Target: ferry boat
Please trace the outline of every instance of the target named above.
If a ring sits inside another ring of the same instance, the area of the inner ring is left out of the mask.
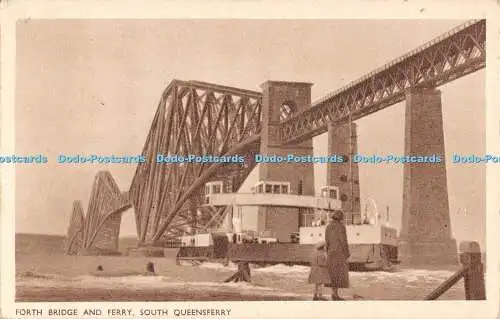
[[[342,208],[342,202],[339,198],[339,189],[335,186],[327,185],[322,187],[319,196],[308,196],[290,193],[290,183],[281,181],[260,181],[252,189],[252,193],[225,193],[222,181],[212,181],[205,184],[205,206],[227,207],[224,225],[219,229],[180,237],[180,248],[177,256],[178,260],[207,260],[220,261],[247,262],[259,264],[279,264],[277,263],[307,265],[314,250],[314,244],[324,239],[326,226],[331,215]],[[365,213],[364,218],[352,218],[353,214],[344,214],[348,240],[351,254],[349,260],[350,268],[354,270],[387,270],[397,263],[397,230],[386,223],[379,223],[378,218],[368,218]],[[244,212],[252,207],[264,207],[273,208],[267,214],[274,214],[274,223],[266,224],[265,229],[258,229],[259,221],[255,222],[257,211]]]

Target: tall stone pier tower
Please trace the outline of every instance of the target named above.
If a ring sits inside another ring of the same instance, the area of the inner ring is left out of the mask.
[[[280,145],[277,127],[281,122],[296,113],[310,107],[311,101],[311,83],[269,81],[262,84],[263,95],[262,124],[260,154],[269,156],[276,155],[285,157],[289,154],[300,156],[313,155],[313,149],[312,138],[302,142]],[[259,180],[264,181],[281,181],[290,182],[290,193],[294,194],[314,196],[314,168],[312,163],[259,163]],[[281,242],[290,242],[290,233],[298,231],[299,226],[305,219],[303,215],[307,211],[296,208],[270,207],[258,207],[257,231],[262,232],[268,232],[270,236],[276,237]]]
[[[452,238],[447,186],[441,96],[441,92],[435,89],[428,88],[409,91],[406,96],[405,133],[405,155],[424,156],[438,155],[442,161],[438,163],[404,163],[403,212],[399,248],[399,258],[404,264],[421,265],[457,264],[457,251],[456,240]]]
[[[361,223],[360,195],[359,174],[358,163],[353,163],[353,157],[357,152],[357,134],[356,136],[357,127],[355,123],[347,124],[337,126],[330,124],[328,127],[328,154],[331,155],[335,154],[344,157],[344,163],[327,163],[327,184],[333,186],[339,187],[340,199],[342,202],[342,207],[346,220],[346,224]]]

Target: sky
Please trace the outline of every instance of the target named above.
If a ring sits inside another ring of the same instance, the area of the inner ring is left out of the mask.
[[[260,91],[260,84],[268,80],[312,82],[312,100],[318,99],[462,23],[458,20],[135,20],[25,20],[17,24],[16,67],[16,155],[44,154],[50,162],[43,165],[16,165],[16,233],[65,234],[69,223],[73,200],[78,199],[87,207],[94,176],[100,170],[109,170],[122,190],[128,190],[135,170],[135,165],[56,164],[58,154],[138,155],[142,150],[162,92],[172,79],[196,80]],[[446,154],[485,154],[485,71],[482,70],[441,87]],[[485,226],[485,168],[479,165],[462,165],[447,163],[450,210],[453,234],[457,240],[477,240],[483,247]],[[404,154],[404,101],[358,121],[358,152],[366,154]],[[383,213],[389,205],[392,223],[399,229],[402,209],[403,165],[366,165],[360,165],[361,205],[369,204],[369,210],[373,210],[373,202]],[[123,217],[121,236],[135,235],[133,211],[129,210]],[[316,155],[327,154],[327,135],[323,134],[313,139]],[[326,166],[315,165],[315,184],[317,193],[326,180]],[[244,187],[251,185],[252,175]]]

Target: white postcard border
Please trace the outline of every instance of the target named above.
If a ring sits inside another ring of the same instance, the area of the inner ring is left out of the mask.
[[[263,19],[333,19],[337,18],[352,19],[462,19],[487,18],[487,67],[486,71],[487,117],[486,124],[487,152],[500,155],[500,99],[496,91],[500,86],[500,22],[499,18],[500,6],[490,2],[456,1],[452,2],[444,1],[438,3],[406,1],[398,2],[372,2],[333,4],[327,1],[275,1],[271,2],[253,1],[171,1],[167,2],[127,1],[101,3],[88,1],[84,3],[56,1],[10,1],[3,4],[1,20],[2,76],[1,107],[1,152],[8,154],[15,153],[15,37],[16,21],[24,19],[87,19],[91,18],[108,19],[161,19],[193,18],[208,19],[214,18]],[[498,233],[500,200],[499,195],[500,167],[489,165],[487,169],[486,179],[487,203],[486,247],[487,255],[487,272],[486,277],[487,301],[363,301],[336,303],[300,302],[189,302],[147,303],[149,307],[188,308],[231,308],[231,318],[334,318],[394,318],[398,317],[411,318],[484,318],[497,316],[499,307],[499,255],[497,247],[499,240]],[[15,167],[3,165],[1,169],[1,308],[3,317],[14,318],[14,308],[49,308],[53,307],[83,308],[142,308],[146,303],[131,302],[125,303],[114,302],[92,303],[14,303],[15,283],[15,250],[14,246],[15,230]],[[422,291],[422,298],[428,292]]]

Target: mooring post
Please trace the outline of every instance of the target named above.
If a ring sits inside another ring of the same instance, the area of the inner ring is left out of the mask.
[[[223,282],[230,282],[234,281],[235,282],[242,281],[249,282],[251,281],[251,277],[249,263],[247,262],[242,261],[238,262],[238,268],[236,272]]]
[[[149,273],[155,273],[155,269],[154,264],[153,262],[148,262],[146,266],[146,271]]]
[[[468,300],[485,300],[486,298],[484,276],[484,270],[481,258],[481,252],[480,245],[476,242],[464,242],[460,243],[460,261],[465,271],[464,277],[465,299]]]
[[[239,262],[238,265],[238,271],[240,274],[240,280],[247,282],[250,282],[251,280],[251,276],[249,264],[248,262]]]

